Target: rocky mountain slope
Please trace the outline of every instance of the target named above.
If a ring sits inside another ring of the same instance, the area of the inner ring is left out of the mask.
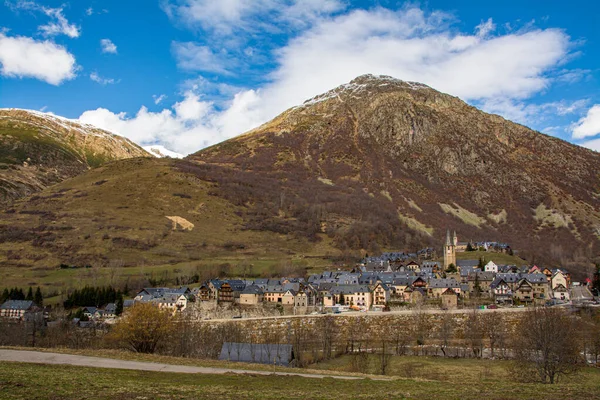
[[[41,112],[15,109],[0,109],[0,208],[6,207],[16,199],[29,195],[109,161],[132,157],[149,156],[147,152],[127,139],[85,124]]]
[[[430,237],[438,244],[447,228],[458,230],[462,239],[507,241],[531,259],[554,260],[592,257],[600,252],[600,154],[587,150],[479,110],[458,99],[423,85],[390,78],[365,75],[285,112],[270,122],[246,134],[190,156],[190,160],[231,169],[241,176],[239,184],[257,182],[258,190],[248,189],[243,202],[238,199],[245,194],[233,194],[237,188],[225,177],[222,192],[228,192],[249,210],[246,215],[249,225],[277,231],[323,232],[333,236],[336,246],[377,250],[381,246],[401,246],[418,238],[423,243]]]
[[[600,251],[600,154],[539,133],[494,115],[489,115],[455,98],[420,84],[400,81],[389,77],[363,76],[287,111],[270,122],[246,134],[201,151],[184,159],[134,159],[109,163],[16,203],[0,217],[0,265],[13,268],[53,266],[63,262],[75,265],[145,265],[198,266],[207,260],[275,258],[293,259],[377,251],[387,248],[414,250],[427,245],[441,246],[447,228],[458,232],[460,239],[507,241],[531,262],[541,262],[582,270]]]

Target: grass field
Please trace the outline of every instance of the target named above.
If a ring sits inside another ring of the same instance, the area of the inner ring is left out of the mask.
[[[417,375],[425,372],[431,377],[399,378],[388,381],[361,380],[345,381],[330,378],[316,379],[286,376],[234,375],[203,375],[103,369],[69,366],[57,366],[17,363],[0,363],[0,399],[202,399],[206,398],[265,399],[381,399],[385,398],[430,399],[594,399],[600,398],[600,372],[589,368],[567,382],[551,385],[514,383],[503,372],[503,363],[468,360],[450,360],[402,358],[400,362],[393,361],[394,368],[407,369],[414,368]],[[339,359],[321,366],[332,367],[345,360]]]
[[[492,261],[499,265],[515,265],[520,266],[529,264],[526,261],[516,256],[512,256],[508,254],[480,251],[474,251],[472,252],[462,252],[456,253],[457,260],[477,260],[483,258],[487,264],[487,262]]]

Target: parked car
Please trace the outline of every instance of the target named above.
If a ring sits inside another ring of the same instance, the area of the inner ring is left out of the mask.
[[[498,309],[498,306],[494,304],[491,304],[486,307],[489,309]]]

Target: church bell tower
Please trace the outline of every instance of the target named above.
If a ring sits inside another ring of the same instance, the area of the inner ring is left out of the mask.
[[[448,269],[451,263],[456,267],[456,256],[457,236],[455,231],[452,239],[450,235],[450,231],[448,229],[447,233],[446,240],[444,247],[444,270]]]

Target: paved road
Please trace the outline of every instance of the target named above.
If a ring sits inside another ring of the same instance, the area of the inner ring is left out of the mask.
[[[262,371],[190,366],[133,361],[65,354],[31,351],[0,349],[0,361],[6,361],[45,364],[57,364],[101,368],[121,369],[166,372],[180,373],[219,374],[246,374],[259,375],[298,376],[308,378],[323,378],[330,377],[335,379],[354,380],[364,379],[366,378],[355,376],[327,375]],[[375,378],[370,379],[377,380],[390,380],[387,378]]]
[[[577,302],[587,301],[591,301],[593,300],[593,296],[592,294],[586,286],[573,286],[572,289],[572,301]]]

